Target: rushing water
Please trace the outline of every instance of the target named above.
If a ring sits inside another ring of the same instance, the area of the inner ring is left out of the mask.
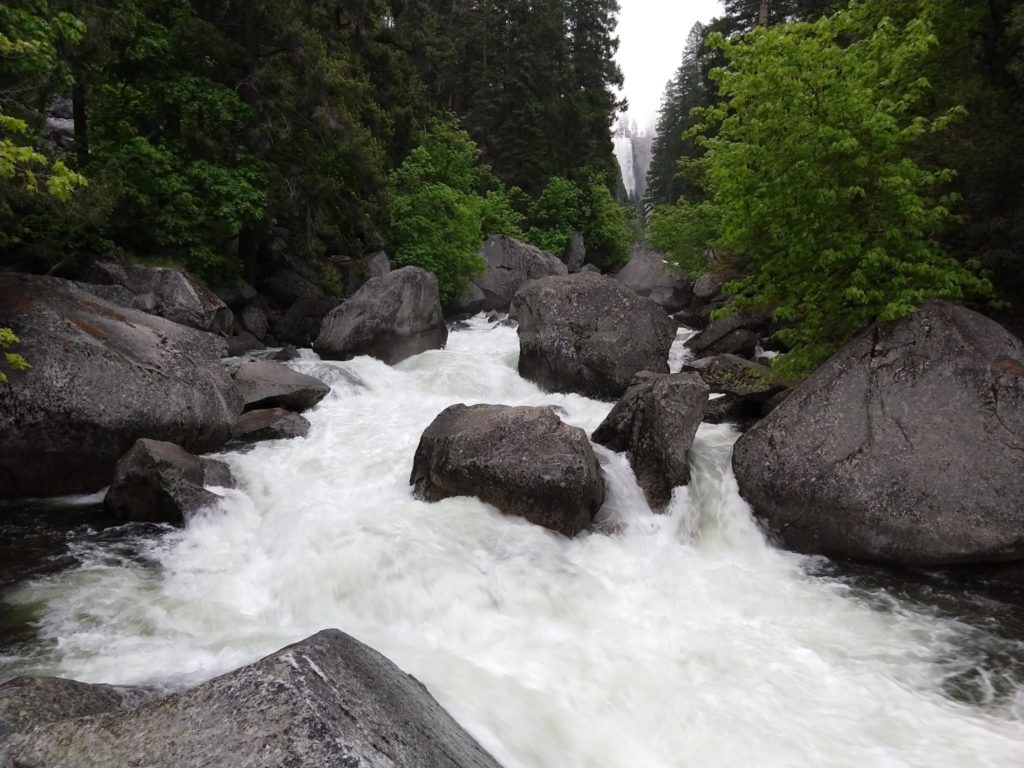
[[[33,653],[0,660],[0,680],[26,669],[108,683],[188,684],[230,670],[325,627],[339,627],[380,650],[425,683],[444,706],[508,768],[690,768],[947,767],[1024,765],[1024,688],[991,660],[1024,656],[1016,641],[877,590],[855,590],[844,580],[819,575],[823,562],[788,554],[767,544],[738,493],[729,461],[735,434],[728,426],[702,425],[692,450],[693,480],[662,517],[650,514],[624,457],[599,449],[610,493],[596,530],[571,541],[465,497],[428,505],[413,499],[407,482],[418,437],[440,410],[453,403],[553,404],[570,423],[593,431],[611,406],[578,396],[545,394],[516,374],[516,331],[475,319],[469,329],[453,333],[446,351],[428,352],[392,368],[365,357],[342,365],[305,358],[295,366],[333,384],[332,394],[308,416],[314,425],[307,439],[262,444],[226,457],[240,483],[220,505],[181,530],[134,538],[129,528],[115,546],[109,536],[71,536],[74,567],[21,584],[5,597],[9,604],[38,616]],[[949,682],[966,678],[991,687],[991,695],[958,695]]]

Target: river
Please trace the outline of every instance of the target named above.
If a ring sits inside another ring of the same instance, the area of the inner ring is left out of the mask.
[[[424,353],[393,368],[365,357],[346,363],[322,363],[307,351],[294,367],[330,382],[333,392],[307,416],[313,424],[309,438],[264,444],[224,455],[240,484],[219,505],[180,530],[131,527],[99,530],[76,517],[59,532],[60,556],[8,580],[3,611],[23,619],[0,657],[0,680],[25,672],[55,674],[85,681],[179,687],[225,672],[327,627],[338,627],[381,651],[424,683],[445,707],[507,768],[947,767],[1024,765],[1024,647],[1013,607],[981,595],[951,601],[925,576],[916,587],[839,571],[825,560],[786,553],[767,542],[738,493],[729,462],[736,434],[729,426],[702,425],[691,453],[694,470],[690,488],[677,490],[668,515],[650,514],[624,457],[599,448],[609,493],[595,530],[570,541],[466,497],[429,505],[413,499],[407,480],[420,433],[442,409],[456,402],[555,405],[565,420],[592,432],[611,406],[576,395],[548,395],[518,376],[516,332],[478,317],[451,335],[447,350]],[[30,541],[35,517],[22,509],[19,529]],[[94,510],[94,498],[78,500],[79,509]]]

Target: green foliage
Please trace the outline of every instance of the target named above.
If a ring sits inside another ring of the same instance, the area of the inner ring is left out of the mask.
[[[552,177],[530,207],[528,219],[531,226],[525,234],[526,241],[560,257],[566,251],[573,230],[582,233],[586,244],[589,261],[605,270],[628,260],[630,245],[633,239],[625,207],[616,203],[601,174],[596,172],[591,174],[586,182],[581,186],[563,177]]]
[[[530,206],[528,218],[531,225],[525,236],[527,242],[558,256],[562,255],[568,246],[572,231],[581,229],[586,217],[586,202],[583,191],[578,185],[565,178],[556,176],[549,179],[545,187]]]
[[[4,359],[7,369],[11,371],[23,371],[30,367],[24,357],[19,354],[5,351],[4,354]],[[6,350],[10,347],[20,342],[20,340],[13,332],[10,328],[0,327],[0,350]],[[4,370],[0,369],[0,383],[8,383],[8,375]]]
[[[936,296],[962,300],[988,293],[989,285],[940,249],[935,238],[950,220],[950,198],[938,196],[937,189],[953,175],[948,171],[927,169],[908,154],[916,143],[945,129],[960,111],[953,108],[932,120],[921,116],[921,104],[930,91],[921,66],[937,42],[926,20],[919,17],[902,26],[888,19],[874,20],[855,2],[849,11],[818,21],[759,30],[740,38],[713,40],[729,60],[729,67],[715,74],[724,102],[705,111],[706,125],[717,128],[717,136],[705,139],[709,209],[702,212],[720,225],[715,245],[738,256],[745,275],[729,286],[733,309],[754,302],[770,305],[785,329],[780,334],[793,350],[781,364],[790,375],[806,373],[873,320],[894,320],[910,314],[925,298]]]
[[[421,142],[391,176],[390,183],[393,217],[391,235],[396,264],[422,267],[437,276],[443,302],[449,302],[465,290],[471,280],[483,271],[484,265],[478,254],[484,234],[484,223],[495,226],[512,225],[514,216],[507,193],[497,190],[486,196],[477,193],[481,183],[490,178],[490,171],[479,163],[479,150],[468,134],[453,121],[433,121],[423,136]]]
[[[647,232],[651,244],[666,255],[668,262],[685,275],[694,279],[709,270],[713,254],[710,244],[715,238],[720,228],[715,207],[705,202],[694,204],[682,199],[673,205],[663,205],[656,208],[650,217]]]
[[[6,198],[18,192],[42,193],[67,202],[75,188],[86,184],[85,178],[72,170],[62,160],[47,158],[35,145],[38,137],[30,124],[32,113],[30,101],[50,82],[62,74],[57,50],[62,43],[74,43],[83,33],[83,25],[71,14],[54,12],[46,0],[22,0],[0,4],[0,212],[6,207]],[[0,225],[7,223],[0,219]]]

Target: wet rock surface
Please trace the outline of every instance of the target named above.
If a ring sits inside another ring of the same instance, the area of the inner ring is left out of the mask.
[[[841,350],[736,443],[733,464],[741,492],[786,545],[800,551],[898,564],[923,565],[1006,562],[1024,559],[1024,511],[1018,501],[1024,497],[1024,345],[993,321],[963,307],[932,301],[907,320],[874,328]]]
[[[242,365],[235,375],[235,382],[244,404],[244,411],[248,411],[271,408],[284,408],[288,410],[299,412],[307,410],[315,405],[329,393],[330,389],[325,383],[314,377],[303,374],[272,360],[260,360]]]
[[[221,462],[197,457],[171,443],[141,439],[117,463],[113,481],[104,501],[105,508],[117,519],[127,522],[148,522],[184,525],[193,513],[216,505],[220,497],[203,486],[234,487],[229,467]]]
[[[690,477],[688,453],[703,417],[709,389],[696,374],[657,374],[642,372],[635,376],[624,396],[593,434],[593,441],[616,451],[627,451],[638,482],[650,506],[657,511],[664,509],[670,501],[673,488],[688,484]]]
[[[423,434],[416,452],[410,481],[418,498],[435,501],[455,496],[475,496],[508,514],[516,515],[570,537],[588,527],[604,500],[604,481],[595,455],[584,431],[564,424],[550,408],[488,405],[455,405],[442,412]]]
[[[45,710],[35,705],[14,727],[6,743],[11,758],[19,768],[54,766],[65,768],[192,768],[215,766],[238,768],[278,768],[285,765],[307,768],[374,768],[381,765],[396,768],[500,768],[493,758],[442,709],[425,687],[374,650],[338,630],[326,630],[248,666],[178,694],[143,703],[124,701],[137,694],[61,681],[12,681],[0,686],[0,711],[24,709],[23,702],[39,700],[31,689],[51,690],[55,699],[65,701]]]

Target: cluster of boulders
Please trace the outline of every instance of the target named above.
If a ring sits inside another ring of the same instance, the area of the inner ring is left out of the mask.
[[[443,709],[422,684],[379,653],[338,630],[325,630],[245,667],[174,695],[152,689],[88,684],[56,678],[18,678],[0,685],[0,766],[61,766],[65,768],[122,768],[132,766],[264,768],[270,766],[301,766],[308,768],[391,766],[398,768],[499,768],[499,764]]]
[[[348,299],[328,299],[307,279],[295,271],[279,270],[268,277],[261,295],[242,282],[224,294],[237,311],[189,274],[180,270],[109,262],[96,264],[83,282],[0,272],[0,327],[12,327],[20,339],[18,350],[32,365],[0,392],[0,424],[5,438],[0,450],[0,500],[93,492],[110,484],[106,505],[118,519],[179,523],[218,498],[207,488],[233,486],[227,467],[193,455],[220,450],[225,444],[304,437],[311,424],[300,415],[328,395],[330,386],[281,364],[297,355],[293,350],[250,350],[243,359],[233,356],[242,334],[265,341],[291,340],[313,346],[323,358],[342,360],[369,354],[391,364],[444,344],[448,335],[435,276],[414,266],[392,271],[385,254],[368,258],[361,285]],[[276,302],[289,308],[272,318],[262,309]],[[302,330],[293,334],[282,329],[288,326]]]

